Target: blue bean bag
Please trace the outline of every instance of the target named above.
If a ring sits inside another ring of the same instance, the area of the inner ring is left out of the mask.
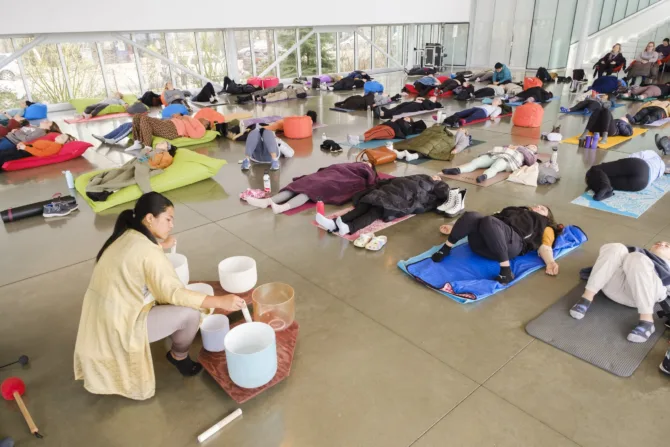
[[[162,111],[162,118],[165,119],[170,118],[174,115],[178,114],[185,115],[189,115],[188,109],[182,104],[172,104],[165,107]]]
[[[378,82],[373,80],[374,81],[369,81],[364,84],[364,93],[367,94],[372,92],[373,93],[381,93],[385,90],[382,84]]]
[[[24,112],[23,117],[28,120],[32,120],[47,119],[47,104],[36,103],[27,107]]]

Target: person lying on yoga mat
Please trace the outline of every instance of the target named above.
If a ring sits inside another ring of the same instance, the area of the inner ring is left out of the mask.
[[[453,79],[449,78],[445,79],[443,82],[435,87],[436,91],[435,94],[439,95],[446,92],[452,91],[455,89],[464,85],[471,85],[465,78],[461,77],[457,77]]]
[[[623,98],[633,97],[635,99],[660,98],[670,96],[670,81],[669,83],[657,84],[651,84],[644,86],[632,86],[627,92],[620,95]]]
[[[484,104],[460,111],[444,119],[443,124],[456,128],[471,122],[488,118],[493,119],[502,114],[502,100],[499,98],[494,98],[491,105]],[[508,108],[510,106],[504,106]]]
[[[533,166],[537,161],[537,151],[538,149],[536,145],[518,146],[495,146],[491,152],[481,155],[469,162],[456,168],[446,168],[441,171],[447,175],[458,175],[462,173],[469,173],[478,169],[487,168],[484,173],[476,178],[477,184],[492,178],[500,172],[515,172],[523,166]]]
[[[404,139],[411,135],[415,135],[421,133],[428,126],[421,120],[415,121],[410,117],[405,117],[403,118],[390,120],[373,127],[365,132],[363,141],[395,139]]]
[[[363,88],[366,81],[368,80],[356,78],[346,77],[336,82],[331,86],[327,87],[329,91],[337,91],[352,90],[358,88]]]
[[[307,98],[307,90],[302,86],[289,86],[284,90],[268,94],[259,98],[262,103],[270,103],[282,101],[287,100],[298,99],[302,99]]]
[[[597,94],[594,90],[593,93],[589,93],[584,99],[578,102],[573,106],[569,108],[564,107],[560,107],[560,112],[566,113],[582,111],[586,114],[590,114],[601,108],[611,108],[613,103],[610,100],[608,94]]]
[[[200,324],[200,309],[221,309],[228,312],[240,310],[246,305],[243,299],[234,295],[210,296],[186,288],[162,250],[175,246],[176,240],[170,234],[174,226],[175,212],[173,202],[155,191],[140,196],[133,209],[123,210],[118,217],[112,234],[99,251],[90,282],[84,297],[74,353],[74,371],[76,380],[83,380],[85,389],[93,394],[117,394],[131,399],[144,400],[155,395],[155,381],[150,344],[169,337],[173,344],[165,357],[183,376],[195,376],[203,367],[188,356]]]
[[[368,74],[364,71],[359,70],[355,70],[348,74],[345,78],[356,79],[362,79],[367,81],[372,80],[372,79],[369,74]]]
[[[505,86],[489,85],[489,86],[481,88],[477,90],[473,93],[473,98],[480,98],[500,96],[504,96],[506,93]],[[514,85],[512,84],[506,84],[509,85]]]
[[[197,95],[194,96],[190,99],[195,102],[208,102],[212,104],[218,103],[218,98],[214,87],[211,82],[207,82]]]
[[[604,75],[612,75],[614,69],[620,66],[624,66],[625,69],[626,60],[621,53],[621,45],[617,43],[612,47],[612,51],[607,54],[594,64],[594,77],[600,77]]]
[[[122,92],[115,92],[111,97],[105,99],[98,103],[87,106],[84,110],[82,114],[83,118],[89,118],[97,116],[102,110],[106,108],[110,105],[121,105],[127,108],[128,104],[124,101]]]
[[[625,158],[592,166],[587,172],[585,180],[588,188],[594,192],[594,200],[600,201],[613,196],[615,190],[636,192],[644,189],[658,179],[664,176],[666,170],[666,166],[662,158],[653,150],[638,151]]]
[[[494,71],[491,84],[494,85],[503,85],[512,82],[512,77],[511,72],[508,67],[504,64],[497,62],[494,67]]]
[[[508,284],[515,278],[509,261],[519,256],[536,250],[546,265],[546,274],[554,276],[559,274],[559,265],[555,262],[552,248],[556,238],[562,231],[562,226],[557,224],[550,209],[542,204],[529,207],[508,207],[489,217],[476,212],[466,212],[452,225],[443,225],[439,230],[444,234],[448,234],[447,242],[431,256],[434,262],[439,262],[450,254],[451,249],[463,238],[468,237],[469,246],[473,252],[483,257],[500,263],[500,272],[495,280],[503,284]]]
[[[335,107],[350,110],[366,110],[387,105],[400,100],[401,96],[398,94],[392,97],[384,94],[376,94],[371,92],[365,95],[354,95],[349,97],[342,101],[334,103]]]
[[[218,93],[221,94],[226,93],[231,95],[246,94],[250,94],[256,91],[261,90],[261,87],[256,87],[252,85],[248,84],[238,84],[233,80],[227,76],[225,76],[223,90]]]
[[[29,125],[29,121],[19,116],[15,116],[13,117],[6,113],[4,114],[7,119],[7,125],[0,125],[0,138],[4,138],[7,134],[16,129]]]
[[[195,119],[189,116],[178,115],[174,115],[170,118],[164,120],[143,115],[134,115],[132,122],[132,137],[134,141],[133,145],[124,150],[129,151],[140,150],[144,148],[151,148],[152,142],[154,136],[172,140],[180,137],[184,137],[197,139],[203,137],[210,126],[210,122],[205,119]]]
[[[628,120],[628,118],[624,117],[620,119],[614,119],[610,110],[606,108],[601,108],[596,110],[591,114],[586,127],[579,139],[581,140],[585,139],[589,132],[594,133],[599,132],[601,137],[600,143],[607,143],[608,136],[629,136],[633,135],[632,127]]]
[[[653,318],[654,306],[667,298],[670,284],[670,242],[660,241],[653,244],[649,250],[619,243],[609,243],[602,246],[597,259],[593,267],[584,269],[580,272],[580,276],[589,278],[581,299],[569,310],[570,315],[579,321],[584,318],[597,293],[602,291],[605,296],[613,301],[628,307],[636,308],[640,318],[639,322],[627,336],[628,341],[636,343],[645,343],[655,331]]]
[[[175,104],[181,104],[185,106],[190,109],[189,105],[185,97],[191,93],[185,91],[174,88],[172,82],[167,82],[161,95],[161,100],[164,106]]]
[[[443,107],[441,103],[437,101],[437,96],[431,96],[427,99],[418,97],[412,101],[403,102],[393,108],[377,107],[373,109],[374,117],[381,119],[393,118],[395,116],[407,113],[412,113],[420,111],[428,111],[437,109]]]
[[[314,173],[294,178],[292,182],[280,190],[280,192],[271,198],[260,199],[249,197],[245,200],[251,205],[260,208],[266,208],[270,206],[276,215],[299,207],[310,201],[314,202],[321,201],[327,204],[341,205],[350,201],[354,195],[375,185],[378,180],[378,175],[370,163],[363,162],[335,164],[321,169]]]
[[[670,115],[670,101],[665,101],[653,100],[655,101],[645,102],[635,115],[626,114],[626,117],[631,124],[643,125],[652,123],[658,120],[666,118]]]
[[[472,138],[467,129],[460,129],[454,133],[437,124],[421,133],[419,137],[401,142],[394,148],[390,148],[396,155],[397,159],[411,161],[421,158],[427,158],[439,160],[443,160],[452,158],[447,154],[456,154],[461,152],[471,144]]]
[[[510,102],[530,102],[545,103],[550,101],[553,97],[553,93],[545,90],[541,87],[532,87],[528,89],[520,92],[515,95],[507,100]]]
[[[58,125],[52,121],[47,120],[40,122],[39,126],[35,126],[29,125],[10,131],[4,138],[0,139],[0,151],[16,149],[18,143],[32,141],[44,136],[48,133],[53,132],[58,133],[62,133]]]
[[[415,81],[413,85],[417,92],[418,96],[426,96],[428,93],[439,85],[440,85],[440,81],[436,78],[434,74],[430,74]]]
[[[317,213],[316,222],[322,227],[331,232],[337,231],[340,235],[353,234],[378,220],[387,222],[413,214],[421,214],[434,210],[448,199],[450,188],[438,175],[432,176],[418,174],[404,177],[398,177],[378,181],[376,185],[355,195],[352,199],[354,206],[352,210],[334,220]]]

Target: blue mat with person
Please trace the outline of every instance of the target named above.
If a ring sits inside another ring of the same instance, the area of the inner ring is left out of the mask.
[[[500,267],[498,262],[481,257],[473,252],[467,243],[456,244],[449,255],[439,262],[433,262],[430,257],[442,246],[437,246],[419,255],[408,260],[399,262],[398,267],[404,272],[426,286],[460,303],[471,303],[480,301],[515,284],[537,270],[544,268],[545,264],[535,251],[515,258],[511,260],[511,267],[516,279],[508,284],[502,284],[493,279],[499,274]],[[557,237],[553,248],[554,258],[558,259],[587,241],[587,235],[577,226],[566,226],[562,233]]]

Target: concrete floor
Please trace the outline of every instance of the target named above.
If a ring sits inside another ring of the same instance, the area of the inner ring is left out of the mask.
[[[446,221],[434,213],[421,215],[383,231],[390,241],[381,253],[365,252],[312,226],[312,211],[289,217],[255,209],[238,200],[245,187],[262,188],[263,167],[241,174],[237,161],[243,157],[243,144],[221,140],[196,151],[230,161],[214,178],[166,194],[176,203],[176,232],[180,251],[188,257],[193,280],[217,280],[217,262],[231,255],[248,255],[258,260],[259,284],[280,280],[295,287],[300,334],[290,379],[241,406],[245,416],[210,441],[207,445],[339,447],[368,446],[656,446],[667,445],[669,379],[657,370],[668,341],[664,335],[631,379],[618,378],[528,336],[523,327],[578,283],[578,269],[593,264],[602,243],[620,241],[630,245],[648,245],[657,239],[670,239],[670,196],[666,196],[637,220],[569,204],[584,191],[584,174],[591,164],[623,157],[632,152],[653,147],[653,131],[608,151],[583,150],[571,145],[559,146],[562,180],[555,186],[534,188],[504,182],[486,189],[455,183],[468,188],[467,208],[489,214],[505,206],[541,203],[550,206],[560,222],[579,225],[591,240],[560,261],[560,276],[552,278],[539,271],[517,285],[481,303],[463,306],[417,284],[399,271],[395,264],[442,242],[438,226]],[[0,246],[5,254],[0,261],[0,364],[27,353],[31,358],[31,367],[2,369],[0,378],[18,374],[29,387],[25,399],[45,439],[39,442],[30,437],[14,403],[0,403],[0,436],[13,436],[19,446],[195,446],[197,435],[238,407],[206,373],[186,380],[164,361],[165,343],[153,344],[157,382],[157,396],[144,402],[90,394],[73,378],[72,357],[82,300],[93,268],[93,258],[111,231],[121,207],[96,215],[82,200],[78,214],[52,222],[37,218],[0,226]],[[271,173],[274,192],[297,176],[330,164],[355,160],[355,150],[332,156],[319,150],[322,132],[341,142],[347,134],[361,134],[374,123],[364,114],[341,114],[327,109],[346,94],[318,92],[307,101],[292,101],[265,106],[223,107],[223,111],[250,110],[257,116],[301,114],[313,108],[328,126],[315,132],[314,140],[292,141],[297,157],[282,162],[282,170]],[[54,192],[68,192],[60,170],[71,169],[75,174],[118,165],[130,158],[119,147],[95,146],[80,159],[56,166],[0,175],[0,209],[49,198]],[[496,145],[538,143],[540,130],[513,128],[509,119],[470,128],[474,138],[488,142],[458,155],[453,163],[431,161],[417,166],[400,163],[384,166],[379,170],[395,175],[432,174],[445,167],[463,163]],[[560,121],[565,138],[578,133],[586,123],[584,117],[558,115],[559,106],[573,102],[566,85],[552,87],[562,99],[546,105],[542,132]],[[120,122],[103,121],[85,125],[63,126],[65,130],[91,142],[90,133],[107,132]],[[401,74],[378,76],[392,94],[405,82]],[[463,109],[463,104],[446,99],[447,110]],[[551,152],[548,144],[540,142],[540,152]],[[192,356],[201,349],[198,337]]]

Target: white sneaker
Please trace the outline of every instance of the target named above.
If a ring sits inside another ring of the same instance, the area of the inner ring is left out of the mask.
[[[445,216],[451,218],[456,217],[463,213],[465,208],[465,197],[467,190],[459,190],[454,205],[450,208],[446,209],[444,212]]]
[[[437,210],[440,212],[444,212],[448,209],[452,208],[456,203],[457,198],[459,195],[459,188],[452,188],[451,190],[450,188],[448,200],[438,207]]]

